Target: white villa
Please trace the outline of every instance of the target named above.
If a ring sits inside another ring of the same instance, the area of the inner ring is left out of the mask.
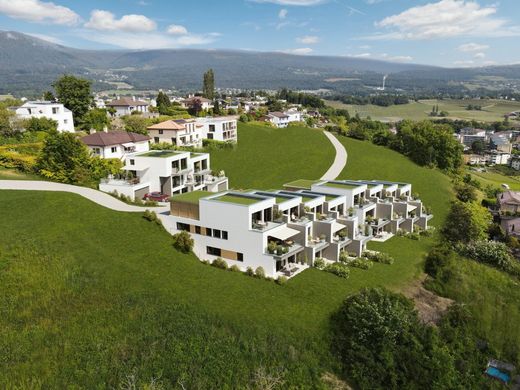
[[[212,176],[210,166],[210,155],[206,153],[195,153],[182,151],[156,150],[157,151],[140,152],[126,155],[124,170],[128,173],[121,178],[110,177],[102,181],[99,188],[105,192],[115,192],[126,195],[132,199],[141,199],[147,192],[160,192],[167,195],[172,195],[201,190],[211,192],[227,191],[228,187],[228,178],[222,175]]]
[[[135,97],[123,97],[114,100],[106,104],[107,107],[114,108],[116,111],[114,116],[118,117],[126,115],[131,115],[135,111],[142,113],[148,112],[148,103],[144,102],[145,101],[136,100]]]
[[[45,117],[54,120],[58,123],[57,130],[60,132],[74,132],[73,115],[71,111],[65,108],[63,104],[47,101],[28,101],[16,109],[16,114],[20,119],[39,118]]]
[[[207,139],[211,139],[219,141],[231,141],[236,142],[238,137],[237,134],[237,124],[238,116],[223,116],[221,117],[215,117],[197,118],[196,121],[198,125],[202,125],[203,138]]]
[[[384,241],[400,230],[412,232],[415,226],[426,229],[432,216],[426,213],[420,200],[411,198],[411,184],[380,181],[320,181],[299,180],[284,185],[285,190],[271,191],[227,191],[216,194],[200,191],[173,197],[171,201],[171,210],[168,224],[172,232],[188,231],[195,241],[194,251],[199,258],[213,260],[221,256],[229,265],[237,265],[243,272],[249,267],[253,268],[262,267],[268,276],[273,277],[284,275],[291,276],[295,269],[300,269],[312,266],[316,258],[324,258],[331,261],[339,261],[341,252],[345,252],[351,256],[360,256],[371,239]]]
[[[135,133],[123,131],[112,131],[108,132],[99,132],[93,133],[82,138],[81,141],[86,144],[93,155],[96,155],[102,158],[116,158],[121,160],[125,159],[128,154],[139,152],[145,152],[149,150],[149,142],[150,137]]]
[[[293,109],[289,109],[288,111],[284,112],[269,112],[268,114],[261,118],[261,120],[272,123],[279,128],[284,128],[288,126],[292,122],[299,122],[303,120],[303,113],[297,110]]]

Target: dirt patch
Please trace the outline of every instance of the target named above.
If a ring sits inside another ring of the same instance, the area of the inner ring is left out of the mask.
[[[328,386],[331,390],[352,390],[352,388],[344,381],[340,379],[335,375],[329,372],[324,372],[321,378],[324,384]]]
[[[450,299],[441,297],[424,288],[423,283],[424,279],[420,280],[415,280],[412,284],[402,291],[405,296],[413,300],[416,309],[420,319],[423,323],[436,326],[448,308],[454,301]]]

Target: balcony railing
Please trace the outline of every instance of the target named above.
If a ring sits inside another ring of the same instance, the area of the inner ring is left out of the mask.
[[[127,179],[123,178],[105,178],[100,180],[101,183],[104,184],[118,185],[125,186],[130,186],[140,184],[140,178],[131,178]]]

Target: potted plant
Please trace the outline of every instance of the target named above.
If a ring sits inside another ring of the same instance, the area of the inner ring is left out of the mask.
[[[276,248],[276,254],[278,255],[282,255],[283,253],[283,247],[282,245],[278,245]]]
[[[270,241],[268,244],[268,251],[270,254],[274,254],[277,248],[277,246],[275,242],[274,241]]]
[[[326,237],[326,235],[325,234],[321,234],[319,237],[321,241],[325,241]]]
[[[348,214],[351,218],[353,215],[354,211],[353,207],[350,207],[348,210]]]
[[[343,229],[338,232],[338,235],[341,241],[344,241],[347,235],[347,230],[345,229]]]

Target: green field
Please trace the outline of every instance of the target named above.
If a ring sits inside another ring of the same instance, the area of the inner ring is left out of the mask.
[[[42,180],[42,178],[36,175],[29,174],[23,173],[13,169],[1,168],[0,166],[0,180]]]
[[[258,189],[266,189],[281,188],[283,184],[301,178],[319,179],[327,170],[334,160],[334,147],[321,131],[303,127],[291,127],[280,129],[239,123],[238,132],[238,145],[236,149],[232,150],[227,149],[211,151],[211,166],[213,170],[224,170],[229,179],[230,188],[245,189],[253,188]]]
[[[520,111],[520,102],[488,99],[486,100],[471,100],[422,100],[403,105],[395,105],[388,107],[382,107],[374,105],[349,105],[334,101],[326,101],[327,104],[335,108],[343,108],[348,110],[351,116],[358,114],[364,118],[369,116],[373,119],[388,122],[395,122],[404,119],[417,120],[432,119],[429,115],[434,105],[439,105],[439,111],[447,111],[450,119],[457,119],[474,120],[486,122],[501,121],[504,119],[504,114],[514,111]],[[482,106],[482,111],[466,110],[466,108],[469,104]]]
[[[63,388],[73,384],[87,388],[120,386],[128,375],[135,375],[141,384],[157,377],[167,387],[183,385],[187,388],[243,388],[251,385],[252,372],[260,368],[273,373],[283,367],[285,386],[294,387],[304,383],[310,388],[320,388],[322,372],[335,370],[336,364],[329,351],[329,318],[346,296],[364,287],[384,285],[398,291],[421,274],[423,258],[434,239],[413,240],[396,237],[384,243],[370,243],[369,248],[383,250],[397,259],[393,265],[376,264],[368,271],[353,268],[348,281],[314,269],[307,270],[283,286],[203,265],[192,255],[183,255],[173,249],[171,237],[159,227],[135,214],[114,212],[73,194],[36,192],[0,191],[0,204],[11,205],[1,210],[0,239],[0,349],[0,387],[30,387]],[[438,223],[451,196],[447,177],[435,171],[420,168],[397,153],[368,143],[341,138],[350,153],[345,178],[375,178],[410,181],[432,208]],[[320,132],[309,130],[297,133],[311,142],[312,148],[297,147],[300,158],[295,164],[293,153],[277,154],[277,163],[250,164],[246,167],[230,165],[231,172],[266,170],[267,177],[276,177],[275,183],[265,179],[257,183],[250,182],[255,178],[239,177],[243,186],[275,187],[289,181],[286,166],[299,168],[296,178],[320,176],[333,158],[321,163],[318,153],[309,153],[322,141],[329,143]],[[246,145],[252,140],[252,131],[260,131],[260,141],[231,153],[239,155],[256,149],[257,155],[268,155],[281,130],[246,127],[240,130]],[[320,163],[324,168],[313,169]]]
[[[489,169],[485,172],[479,172],[472,170],[467,169],[467,172],[470,173],[473,178],[478,180],[483,186],[490,185],[494,187],[503,188],[501,184],[506,184],[513,190],[520,190],[520,178],[518,177],[507,176],[495,171],[490,171]]]

